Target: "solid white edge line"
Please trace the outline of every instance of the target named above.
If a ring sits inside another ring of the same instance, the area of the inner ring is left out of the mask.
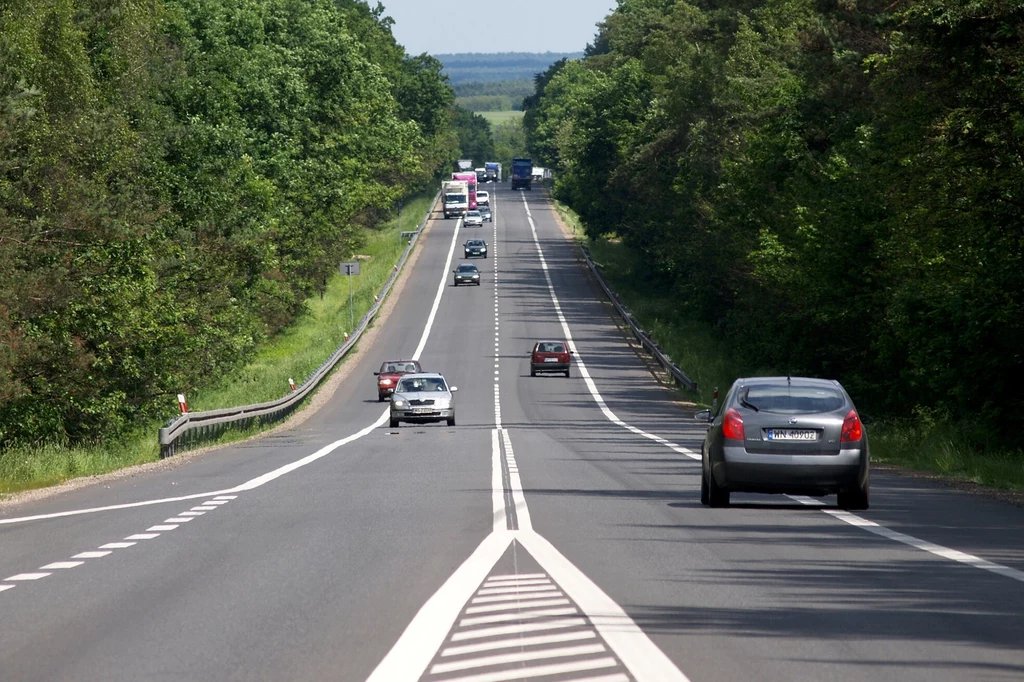
[[[856,527],[886,538],[955,562],[961,563],[1019,581],[1024,583],[1024,572],[957,550],[938,545],[931,542],[898,532],[854,514],[842,510],[822,509],[823,512]],[[601,410],[610,421],[636,434],[652,440],[692,459],[701,460],[700,455],[658,436],[646,432],[619,419],[606,404],[590,375],[576,347],[554,290],[553,284],[532,217],[524,195],[523,200],[535,245],[551,298],[568,344],[575,353],[581,375],[584,379],[589,391]],[[810,506],[822,506],[821,501],[801,496],[788,496],[802,504]]]
[[[367,682],[413,682],[418,681],[441,647],[463,608],[491,569],[504,553],[511,542],[514,533],[504,531],[490,533],[477,548],[422,607],[385,657],[368,678]]]
[[[447,275],[450,269],[460,228],[463,223],[463,219],[459,218],[456,223],[452,236],[452,240],[440,283],[420,341],[411,359],[414,360],[419,360],[427,342],[442,297],[448,282]]]
[[[504,489],[502,478],[500,458],[499,429],[492,429],[492,520],[493,532],[503,532],[507,530],[507,525],[504,501]],[[500,416],[495,418],[500,420]]]

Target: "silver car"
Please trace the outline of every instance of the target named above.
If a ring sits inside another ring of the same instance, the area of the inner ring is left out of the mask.
[[[483,223],[483,219],[480,210],[474,209],[466,212],[464,219],[464,227],[481,227]]]
[[[701,502],[712,507],[728,506],[731,492],[781,493],[819,496],[836,493],[839,507],[846,509],[867,509],[869,504],[869,448],[864,424],[848,394],[837,381],[796,377],[740,378],[732,385],[716,415],[705,409],[696,413],[695,420],[710,423],[702,448]]]
[[[432,373],[405,374],[399,380],[391,397],[389,426],[396,429],[401,422],[426,423],[444,421],[450,426],[456,426],[454,393],[458,387],[449,386],[442,374]]]

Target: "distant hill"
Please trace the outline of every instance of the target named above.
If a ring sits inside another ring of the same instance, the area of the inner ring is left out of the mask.
[[[434,56],[444,64],[444,70],[454,87],[463,82],[528,81],[532,84],[534,74],[543,72],[553,63],[564,57],[572,59],[584,57],[582,52],[566,53],[546,52],[548,53],[480,53],[438,54]]]

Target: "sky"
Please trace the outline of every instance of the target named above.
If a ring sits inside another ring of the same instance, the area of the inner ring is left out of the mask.
[[[381,0],[385,7],[385,14],[395,20],[392,31],[397,41],[412,55],[423,53],[442,54],[476,52],[490,53],[505,52],[580,52],[595,38],[597,24],[617,6],[616,0],[495,0],[487,1]],[[376,6],[376,0],[369,0],[370,7]]]

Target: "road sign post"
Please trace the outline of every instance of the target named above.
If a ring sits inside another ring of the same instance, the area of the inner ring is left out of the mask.
[[[351,262],[342,262],[340,265],[340,274],[348,278],[349,282],[350,302],[350,331],[354,331],[354,311],[353,296],[352,277],[360,275],[360,261],[353,261]]]

